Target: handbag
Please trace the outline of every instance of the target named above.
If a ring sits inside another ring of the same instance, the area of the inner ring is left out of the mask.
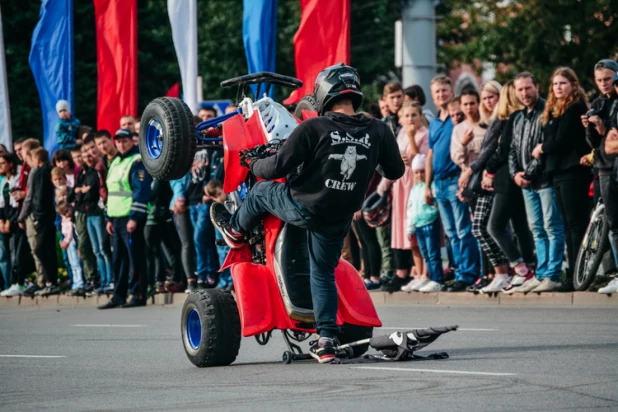
[[[486,191],[482,189],[482,185],[483,168],[471,174],[473,175],[470,177],[466,187],[462,192],[462,196],[468,199],[472,199],[486,192]]]

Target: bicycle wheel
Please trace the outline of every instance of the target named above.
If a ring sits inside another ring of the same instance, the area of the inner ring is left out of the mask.
[[[609,247],[609,226],[606,220],[604,211],[605,207],[602,203],[599,203],[594,211],[578,253],[573,278],[573,286],[576,291],[584,291],[589,287],[597,273],[605,253]]]

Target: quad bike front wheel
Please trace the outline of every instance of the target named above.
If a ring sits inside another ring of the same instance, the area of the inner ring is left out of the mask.
[[[141,124],[139,140],[139,145],[142,161],[146,169],[153,177],[163,180],[172,180],[181,178],[190,170],[196,150],[196,136],[194,120],[190,108],[181,100],[176,98],[160,97],[150,102],[145,109],[141,118]]]
[[[217,289],[209,289],[198,291],[189,295],[183,306],[181,320],[181,329],[182,339],[186,354],[191,362],[198,367],[225,366],[233,363],[238,354],[241,341],[241,330],[240,319],[236,303],[231,293]]]

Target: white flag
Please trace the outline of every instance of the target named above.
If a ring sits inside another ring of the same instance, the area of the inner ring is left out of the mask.
[[[10,110],[9,103],[9,98],[7,78],[5,54],[2,23],[2,13],[0,9],[0,143],[4,144],[10,152],[13,148],[11,130]]]
[[[197,11],[196,0],[168,0],[168,13],[172,30],[172,36],[181,74],[183,94],[183,99],[195,115],[198,112],[197,89]]]

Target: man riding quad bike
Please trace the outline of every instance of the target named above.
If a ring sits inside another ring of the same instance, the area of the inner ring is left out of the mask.
[[[365,193],[376,167],[386,179],[396,180],[404,174],[404,166],[394,135],[383,122],[355,113],[363,100],[358,74],[354,68],[341,64],[325,68],[316,79],[314,93],[317,111],[320,116],[301,123],[273,155],[263,158],[254,158],[252,151],[247,151],[241,159],[256,177],[266,179],[257,183],[235,213],[231,215],[223,204],[215,204],[210,208],[211,219],[231,248],[237,248],[248,239],[253,228],[266,214],[271,214],[290,224],[307,230],[309,247],[311,291],[319,339],[309,353],[321,363],[328,362],[335,357],[334,339],[339,331],[336,321],[337,311],[337,290],[335,282],[335,269],[338,265],[344,239],[349,230],[353,214],[361,209]],[[270,180],[286,177],[286,183]]]
[[[356,69],[340,64],[324,69],[317,77],[313,96],[307,96],[298,104],[295,118],[282,106],[265,95],[259,99],[261,85],[292,87],[303,86],[298,79],[266,72],[237,77],[222,82],[222,87],[239,86],[238,111],[193,125],[190,109],[181,100],[164,97],[153,100],[143,113],[140,134],[140,150],[145,167],[157,179],[177,179],[188,173],[197,147],[224,151],[224,193],[235,193],[234,201],[211,205],[211,218],[231,249],[221,269],[230,268],[234,285],[234,293],[217,289],[203,289],[189,295],[182,308],[181,331],[183,344],[189,360],[198,367],[228,365],[236,359],[242,336],[253,336],[262,346],[268,342],[274,329],[280,329],[288,349],[282,356],[285,363],[313,357],[324,363],[338,356],[356,357],[365,352],[370,344],[350,344],[371,339],[373,328],[381,325],[371,298],[355,268],[340,257],[343,240],[349,229],[353,214],[360,209],[368,183],[376,170],[389,179],[396,179],[403,175],[404,167],[394,136],[384,123],[355,113],[363,99]],[[308,339],[316,330],[320,337],[305,354],[298,344]],[[256,101],[244,95],[251,84],[257,84]]]

